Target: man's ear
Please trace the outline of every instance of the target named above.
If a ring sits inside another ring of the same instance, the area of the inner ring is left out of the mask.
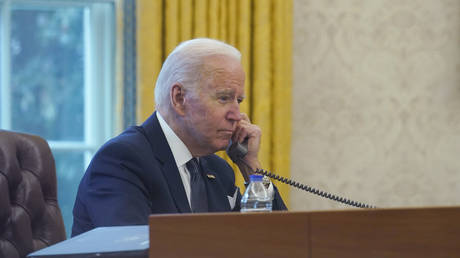
[[[175,83],[171,88],[170,95],[171,101],[171,105],[178,115],[183,116],[185,113],[185,90],[181,84],[177,83]]]

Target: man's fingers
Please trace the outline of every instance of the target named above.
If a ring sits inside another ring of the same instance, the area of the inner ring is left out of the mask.
[[[242,121],[246,121],[250,123],[250,120],[246,113],[241,113],[242,119]]]
[[[253,124],[246,120],[240,120],[234,134],[233,139],[241,143],[242,142],[247,138],[249,138],[260,137],[261,133],[261,131],[259,127]]]
[[[232,139],[233,142],[239,142],[239,135],[241,131],[241,127],[239,126],[237,126],[233,134]]]
[[[244,120],[240,120],[238,124],[234,135],[234,140],[235,140],[241,143],[242,142],[243,142],[245,138],[249,136],[251,128],[251,124],[248,121]]]

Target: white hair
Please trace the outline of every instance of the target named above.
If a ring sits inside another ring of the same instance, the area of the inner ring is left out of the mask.
[[[169,96],[172,85],[177,82],[182,84],[187,90],[194,86],[199,81],[201,74],[201,69],[207,57],[215,55],[221,55],[233,57],[240,61],[241,59],[241,52],[234,47],[228,44],[218,40],[206,38],[198,38],[183,42],[176,47],[169,55],[163,64],[162,68],[157,79],[155,90],[155,101],[157,110],[170,104],[169,101]]]

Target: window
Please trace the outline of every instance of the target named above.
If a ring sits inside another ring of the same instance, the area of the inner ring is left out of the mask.
[[[58,182],[58,198],[68,235],[70,235],[73,216],[72,210],[79,182],[91,158],[100,145],[113,135],[115,119],[113,112],[115,89],[114,85],[115,37],[115,9],[113,1],[59,1],[16,0],[12,1],[0,1],[0,61],[0,128],[39,135],[47,140],[52,150],[55,159]]]

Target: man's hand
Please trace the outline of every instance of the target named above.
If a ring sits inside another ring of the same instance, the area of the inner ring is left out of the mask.
[[[258,160],[258,154],[260,147],[261,133],[261,129],[256,125],[252,124],[246,114],[242,113],[242,119],[238,123],[235,132],[232,137],[232,141],[241,143],[247,139],[248,147],[248,152],[243,159],[245,162],[237,162],[238,167],[239,167],[246,182],[250,181],[249,180],[249,175],[254,173],[255,169],[260,168],[260,164]]]

